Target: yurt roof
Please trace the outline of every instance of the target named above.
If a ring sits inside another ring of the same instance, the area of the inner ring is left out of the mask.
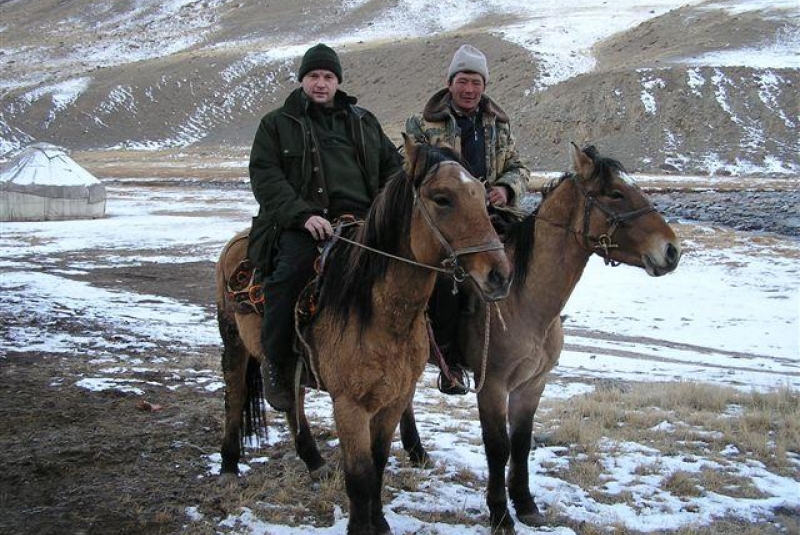
[[[9,183],[19,186],[31,185],[44,186],[84,186],[99,183],[99,180],[69,157],[64,149],[51,144],[43,143],[37,143],[29,146],[21,153],[5,165],[0,173],[0,182]]]

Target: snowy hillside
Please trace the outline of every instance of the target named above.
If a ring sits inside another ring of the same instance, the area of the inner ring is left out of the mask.
[[[454,49],[467,40],[485,50],[490,62],[489,94],[498,99],[512,118],[522,155],[536,170],[561,170],[566,142],[596,143],[637,171],[795,176],[800,168],[798,85],[800,81],[800,6],[792,0],[703,1],[633,0],[608,4],[582,0],[569,3],[569,8],[519,0],[432,2],[424,0],[344,0],[259,2],[122,0],[108,3],[9,0],[0,4],[0,153],[10,153],[34,141],[48,141],[79,151],[195,149],[222,153],[234,160],[245,160],[258,117],[281,102],[296,83],[294,74],[304,49],[321,40],[338,49],[346,70],[343,87],[379,116],[390,135],[397,140],[406,116],[418,111],[430,94],[443,85],[444,72]]]

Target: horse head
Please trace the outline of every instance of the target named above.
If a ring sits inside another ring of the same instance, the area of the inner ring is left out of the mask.
[[[584,198],[583,237],[585,245],[612,265],[622,263],[643,268],[652,276],[660,276],[671,272],[677,267],[681,254],[680,246],[674,232],[645,196],[642,191],[618,161],[600,156],[592,145],[582,150],[573,143],[571,149],[574,172],[572,179]]]
[[[484,186],[462,166],[456,153],[446,147],[435,147],[425,144],[416,144],[404,134],[406,158],[405,170],[408,177],[414,184],[415,219],[419,219],[421,223],[410,226],[410,251],[415,260],[422,263],[438,265],[450,272],[458,283],[469,277],[487,300],[498,300],[507,296],[511,279],[511,269],[502,244],[490,221],[486,206],[486,192]]]

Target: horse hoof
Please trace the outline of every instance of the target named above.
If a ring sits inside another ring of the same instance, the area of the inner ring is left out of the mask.
[[[392,535],[391,529],[388,523],[385,518],[386,517],[382,517],[375,522],[375,535]]]
[[[529,526],[536,527],[544,526],[546,523],[545,517],[541,513],[532,498],[524,500],[518,500],[514,502],[516,514],[519,521]]]
[[[490,514],[491,531],[492,535],[515,535],[516,531],[514,526],[514,522],[509,512],[506,508],[502,514]]]
[[[309,472],[310,477],[313,482],[320,482],[332,478],[334,474],[334,470],[331,469],[329,465],[325,464],[320,467],[316,469]]]
[[[413,466],[417,468],[428,468],[433,466],[433,461],[431,457],[427,454],[424,450],[421,454],[410,454],[410,460]]]
[[[537,511],[532,513],[522,514],[517,515],[518,520],[526,525],[534,527],[541,527],[546,525],[546,521],[543,515]]]
[[[227,484],[234,483],[238,481],[238,474],[230,472],[221,472],[219,479],[220,484]]]

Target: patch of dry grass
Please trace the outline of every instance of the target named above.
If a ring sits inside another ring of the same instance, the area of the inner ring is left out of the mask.
[[[800,395],[786,388],[768,393],[745,393],[735,389],[695,383],[675,383],[631,385],[620,386],[603,383],[593,393],[563,401],[543,400],[544,409],[537,416],[537,429],[547,429],[547,444],[565,446],[569,461],[566,465],[554,463],[550,467],[559,478],[579,486],[599,503],[620,503],[635,507],[635,501],[627,491],[608,493],[605,486],[609,479],[601,461],[617,455],[618,444],[633,443],[657,450],[659,455],[682,457],[700,462],[702,458],[723,468],[710,465],[695,471],[678,470],[667,474],[661,460],[644,455],[632,474],[637,478],[662,477],[661,489],[685,501],[687,510],[697,509],[692,500],[710,492],[743,499],[758,499],[766,497],[747,477],[738,474],[733,463],[760,462],[769,470],[782,476],[798,478],[800,472],[788,453],[800,453]],[[767,524],[756,531],[732,519],[722,519],[705,528],[691,527],[673,532],[677,535],[704,533],[736,534],[743,533],[786,533],[798,527],[798,511],[778,511],[778,520],[775,526]],[[580,535],[593,535],[597,533],[627,534],[632,532],[620,526],[593,527],[582,524],[572,527]],[[568,519],[561,518],[562,524],[572,525]]]
[[[719,470],[708,468],[704,468],[696,475],[699,479],[699,483],[707,492],[711,492],[737,498],[752,499],[760,499],[768,496],[759,490],[753,483],[750,478],[744,477],[727,470]]]
[[[548,470],[552,475],[582,488],[596,503],[623,504],[635,509],[641,500],[633,490],[619,489],[605,467],[608,460],[624,453],[623,443],[634,443],[656,450],[665,457],[678,456],[690,461],[709,460],[724,468],[706,466],[694,471],[686,470],[668,471],[667,464],[657,455],[643,454],[632,475],[648,485],[657,480],[662,490],[680,499],[687,511],[698,511],[695,499],[709,493],[744,499],[759,499],[765,496],[746,476],[740,475],[732,464],[757,460],[774,471],[796,478],[799,472],[786,453],[800,451],[797,417],[798,394],[784,389],[770,394],[743,393],[732,389],[687,383],[632,385],[603,384],[593,393],[563,401],[542,400],[546,407],[537,415],[537,429],[549,430],[548,445],[563,445],[563,462],[553,461]],[[334,523],[337,507],[347,516],[347,498],[340,470],[329,480],[311,484],[304,465],[296,458],[291,443],[282,442],[270,448],[268,468],[254,463],[254,471],[221,491],[213,502],[221,517],[238,513],[246,506],[265,521],[290,526],[302,524],[325,527]],[[385,475],[384,501],[388,502],[401,492],[423,492],[431,477],[474,488],[484,485],[483,475],[466,468],[455,471],[439,462],[427,470],[412,469],[400,448],[391,452],[398,461]],[[732,518],[716,520],[709,526],[689,526],[669,533],[673,535],[712,535],[776,535],[797,532],[800,511],[776,511],[775,521],[755,527]],[[641,535],[620,522],[598,525],[572,520],[555,506],[544,511],[551,525],[569,526],[577,535]],[[489,524],[483,510],[467,509],[464,504],[455,504],[447,511],[426,512],[415,510],[398,511],[428,523]],[[317,438],[324,457],[337,464],[340,455],[333,441]],[[449,432],[461,431],[456,423]],[[332,432],[319,431],[330,439]]]

